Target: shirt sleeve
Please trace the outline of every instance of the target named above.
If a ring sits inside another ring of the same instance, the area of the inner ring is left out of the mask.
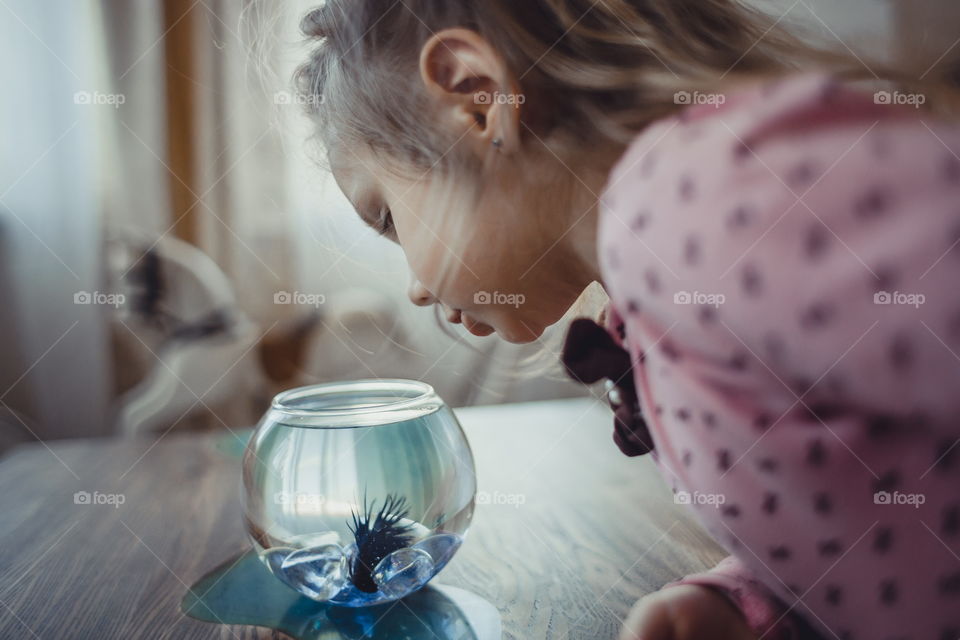
[[[731,172],[731,189],[749,182],[767,184],[740,191],[742,213],[757,216],[737,243],[713,247],[717,270],[732,284],[718,316],[749,362],[791,389],[816,421],[846,412],[915,427],[931,428],[952,436],[960,435],[960,393],[960,300],[955,292],[960,273],[960,136],[956,127],[908,118],[870,118],[833,128],[817,119],[832,117],[815,111],[808,126],[798,121],[796,128],[758,140],[756,155]]]
[[[750,630],[765,640],[820,640],[821,636],[809,628],[801,618],[793,613],[780,600],[752,575],[749,569],[733,556],[728,556],[712,569],[705,572],[689,575],[665,585],[664,589],[681,585],[697,585],[715,590],[725,597],[743,616]]]
[[[645,314],[665,327],[679,320],[676,333],[705,361],[729,362],[729,385],[748,372],[773,381],[784,390],[770,411],[784,411],[799,398],[799,408],[825,420],[842,412],[937,430],[944,436],[960,436],[960,297],[955,295],[960,269],[960,127],[876,99],[871,95],[832,84],[829,78],[812,77],[779,89],[775,85],[744,96],[750,107],[660,125],[629,151],[608,192],[617,220],[609,223],[616,233],[635,233],[645,252],[656,258],[642,278],[649,294],[671,297],[674,304],[646,305]],[[614,281],[612,297],[623,298],[625,285]]]

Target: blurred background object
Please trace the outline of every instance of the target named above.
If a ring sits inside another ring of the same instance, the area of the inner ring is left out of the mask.
[[[432,310],[415,307],[405,298],[409,274],[401,251],[362,225],[319,161],[322,155],[289,85],[293,68],[306,56],[296,25],[315,0],[48,0],[0,1],[0,68],[7,97],[0,104],[4,132],[0,176],[0,449],[23,440],[250,426],[277,390],[313,382],[368,377],[418,378],[431,383],[451,406],[553,398],[586,393],[559,373],[515,376],[521,361],[542,348],[473,338],[458,328],[456,341],[439,329]],[[938,2],[755,0],[759,7],[847,48],[883,54],[922,41],[932,65],[959,33],[936,33]]]
[[[312,1],[170,0],[132,3],[125,0],[6,0],[0,4],[3,78],[12,95],[2,106],[4,139],[0,186],[0,450],[24,440],[250,426],[277,391],[293,386],[337,379],[380,377],[423,378],[453,406],[578,395],[584,391],[558,374],[513,378],[518,361],[538,349],[476,339],[462,332],[456,341],[441,333],[431,310],[414,307],[406,300],[407,272],[402,253],[361,224],[318,161],[321,156],[289,85],[293,68],[306,56],[296,26]]]

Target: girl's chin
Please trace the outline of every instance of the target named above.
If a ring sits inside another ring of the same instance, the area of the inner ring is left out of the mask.
[[[522,321],[510,322],[508,326],[496,326],[482,322],[472,317],[467,313],[461,313],[459,320],[467,331],[473,335],[480,337],[486,337],[495,333],[506,342],[514,344],[528,344],[536,341],[544,334],[544,329],[538,325],[534,326]]]
[[[545,329],[538,327],[533,327],[525,323],[521,323],[519,327],[513,327],[502,329],[498,328],[497,332],[500,337],[508,343],[521,345],[536,342],[543,334]]]

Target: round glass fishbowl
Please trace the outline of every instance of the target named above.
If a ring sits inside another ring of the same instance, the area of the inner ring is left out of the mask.
[[[311,599],[344,606],[361,607],[396,600],[419,590],[449,562],[464,540],[474,509],[476,482],[472,451],[455,416],[429,384],[404,380],[365,380],[303,387],[279,394],[251,437],[243,457],[242,474],[245,527],[263,564],[282,582]]]

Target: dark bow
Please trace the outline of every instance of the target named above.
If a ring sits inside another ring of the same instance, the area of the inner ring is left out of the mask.
[[[573,321],[567,333],[561,359],[569,375],[578,382],[589,385],[604,379],[608,380],[608,400],[614,412],[614,441],[624,454],[632,457],[649,453],[655,448],[646,423],[641,414],[633,378],[631,357],[628,351],[619,346],[606,329],[592,320],[585,318],[580,318]]]

